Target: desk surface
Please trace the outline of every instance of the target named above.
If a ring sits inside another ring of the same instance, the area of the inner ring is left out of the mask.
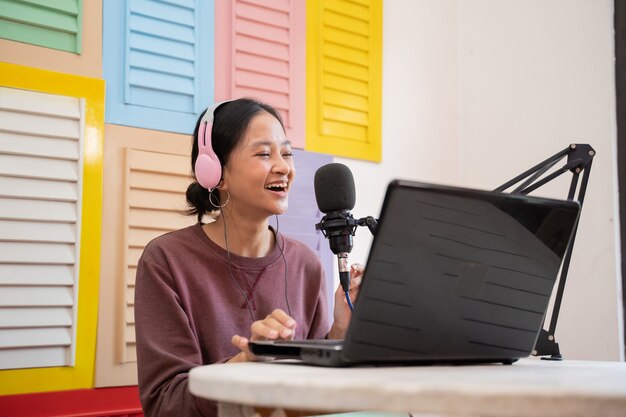
[[[219,401],[261,407],[339,411],[358,411],[363,410],[447,414],[470,416],[561,417],[582,416],[609,417],[626,416],[626,363],[569,361],[557,362],[526,359],[509,366],[502,365],[391,367],[327,368],[305,366],[292,362],[250,363],[210,365],[191,370],[189,388],[194,395]]]

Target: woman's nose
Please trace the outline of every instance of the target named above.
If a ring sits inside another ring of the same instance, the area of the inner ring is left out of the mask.
[[[288,161],[281,155],[279,156],[278,156],[277,160],[273,166],[274,171],[278,173],[286,175],[290,173],[291,169],[291,167]]]

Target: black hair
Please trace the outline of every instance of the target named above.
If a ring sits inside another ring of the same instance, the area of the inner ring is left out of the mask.
[[[241,141],[252,119],[259,113],[264,111],[275,117],[280,123],[284,131],[284,124],[278,111],[273,107],[256,99],[246,98],[241,98],[236,100],[226,102],[217,107],[214,112],[214,117],[211,135],[213,149],[221,164],[222,168],[226,165],[233,150]],[[188,187],[186,193],[188,208],[184,213],[188,215],[196,215],[200,223],[204,215],[219,210],[221,203],[219,193],[214,190],[209,199],[209,192],[195,180]],[[200,123],[206,111],[206,109],[199,117],[194,130],[191,158],[191,167],[195,179],[195,163],[198,156],[198,134]]]

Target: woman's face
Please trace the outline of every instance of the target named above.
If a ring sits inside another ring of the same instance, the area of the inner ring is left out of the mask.
[[[222,189],[230,192],[230,204],[233,209],[247,216],[264,220],[271,215],[284,213],[288,206],[288,193],[292,182],[295,176],[295,169],[290,142],[288,142],[280,122],[272,115],[264,111],[258,114],[252,119],[239,144],[234,148],[224,169]]]

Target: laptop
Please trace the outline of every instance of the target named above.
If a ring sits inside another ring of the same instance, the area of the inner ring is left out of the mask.
[[[492,362],[512,363],[531,354],[542,326],[564,254],[569,244],[580,214],[580,206],[577,202],[445,186],[394,179],[388,186],[352,317],[344,340],[264,341],[250,342],[253,354],[280,359],[298,359],[307,364],[330,366],[381,364],[487,363]]]

